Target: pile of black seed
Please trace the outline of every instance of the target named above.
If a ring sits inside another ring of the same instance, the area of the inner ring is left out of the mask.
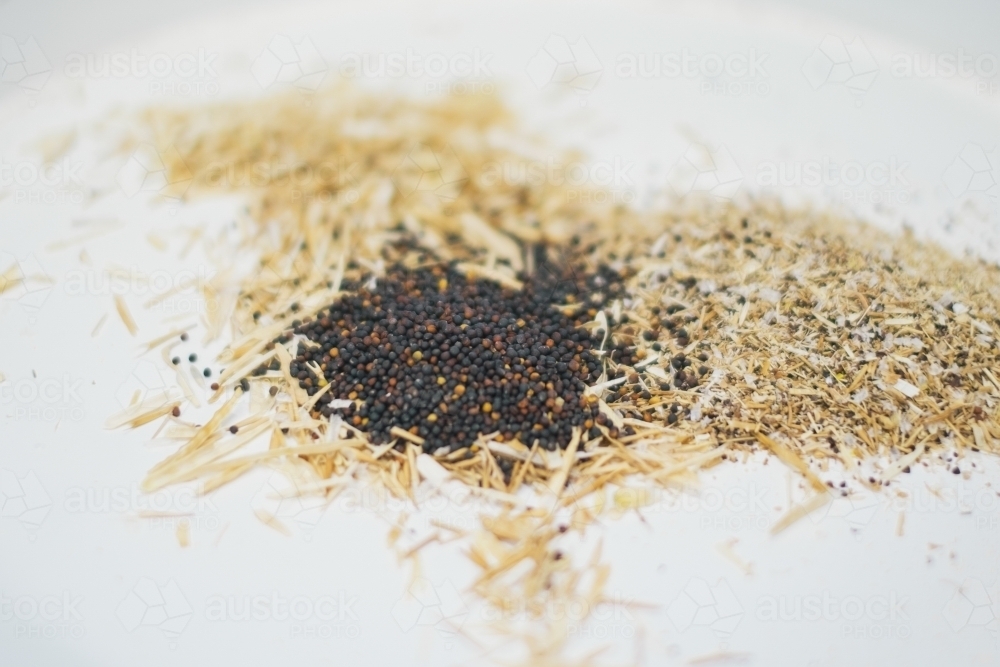
[[[605,267],[586,275],[551,270],[539,271],[518,291],[487,280],[469,278],[447,263],[413,270],[393,265],[371,290],[361,280],[343,285],[349,294],[311,319],[293,323],[295,327],[277,340],[283,344],[296,335],[302,338],[289,370],[311,396],[328,383],[332,386],[319,398],[315,412],[327,417],[335,413],[367,433],[376,444],[391,441],[390,429],[396,426],[424,439],[423,449],[430,453],[444,447],[451,451],[470,445],[481,434],[499,433],[502,440],[514,440],[551,450],[568,445],[574,427],[582,427],[588,437],[597,437],[605,426],[614,438],[618,433],[599,412],[595,398],[584,396],[585,387],[599,377],[606,362],[596,353],[601,341],[580,327],[606,302],[623,295],[622,277]],[[629,348],[609,346],[604,356],[615,359],[615,368],[636,363]],[[555,304],[580,303],[576,315],[565,315]],[[351,408],[333,408],[334,399],[351,399]]]

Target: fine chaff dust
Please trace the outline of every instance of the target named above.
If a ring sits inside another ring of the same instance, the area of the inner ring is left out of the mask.
[[[171,421],[164,434],[185,444],[153,469],[143,484],[148,492],[179,482],[199,481],[207,493],[261,464],[309,478],[301,492],[332,498],[354,477],[373,481],[401,498],[412,497],[422,482],[442,492],[471,494],[502,509],[486,514],[478,531],[445,528],[401,553],[413,561],[424,544],[462,539],[482,573],[473,590],[495,604],[540,609],[559,595],[599,601],[607,570],[598,557],[574,566],[554,545],[566,528],[587,525],[595,516],[580,499],[608,484],[620,484],[635,476],[660,484],[682,482],[697,470],[765,449],[801,475],[809,496],[774,526],[779,531],[847,489],[835,477],[875,489],[935,458],[960,475],[967,451],[996,452],[1000,444],[998,355],[1000,275],[997,267],[816,210],[791,210],[774,201],[682,202],[665,211],[636,211],[546,179],[510,181],[504,171],[543,144],[522,134],[510,114],[493,98],[474,96],[415,102],[342,85],[308,98],[295,95],[188,110],[149,109],[123,148],[129,152],[145,141],[162,148],[170,183],[183,184],[187,197],[239,192],[250,206],[237,242],[222,254],[251,253],[260,260],[255,271],[240,276],[222,259],[217,276],[201,286],[207,300],[219,304],[200,323],[206,338],[227,340],[211,418],[199,426],[172,416],[175,406],[199,406],[202,399],[179,375],[180,392],[132,406],[109,424],[136,426],[162,418]],[[315,411],[321,392],[307,392],[290,372],[302,339],[285,334],[340,298],[343,286],[378,279],[392,262],[417,267],[432,261],[450,262],[465,274],[516,289],[539,268],[539,257],[558,262],[571,250],[575,269],[590,273],[605,265],[623,275],[626,293],[594,309],[586,293],[552,306],[586,317],[595,340],[631,349],[628,367],[605,357],[604,373],[588,390],[607,423],[596,434],[578,429],[556,451],[484,432],[468,448],[424,454],[414,432],[393,426],[391,442],[375,445],[357,425]],[[566,641],[565,628],[552,621],[517,631],[536,664],[555,664]],[[168,361],[170,336],[152,341]],[[238,404],[248,416],[234,422]],[[266,440],[251,453],[239,450]]]

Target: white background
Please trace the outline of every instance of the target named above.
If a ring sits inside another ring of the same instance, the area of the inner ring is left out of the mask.
[[[172,281],[213,268],[197,251],[178,260],[189,224],[224,225],[238,211],[239,201],[205,202],[180,208],[125,193],[114,182],[124,160],[101,142],[123,123],[117,112],[153,103],[199,104],[290,87],[253,77],[252,66],[277,34],[314,43],[331,79],[351,54],[488,54],[487,75],[473,84],[504,94],[537,129],[587,151],[593,164],[631,164],[616,191],[639,202],[671,187],[669,175],[693,142],[728,152],[737,167],[737,197],[760,190],[856,210],[892,230],[908,224],[921,234],[994,260],[998,255],[997,197],[1000,76],[894,75],[892,64],[916,56],[925,71],[932,59],[963,53],[997,62],[997,8],[987,3],[693,4],[643,3],[338,3],[316,6],[189,2],[136,7],[129,3],[34,3],[0,1],[0,32],[22,45],[33,36],[51,75],[34,89],[10,73],[0,88],[0,161],[13,166],[42,166],[36,139],[77,128],[67,177],[52,184],[30,179],[0,186],[0,269],[15,259],[30,273],[51,278],[0,297],[0,466],[3,515],[0,519],[0,662],[5,665],[246,664],[483,664],[481,649],[428,622],[413,627],[399,606],[410,575],[386,546],[389,510],[378,498],[286,519],[296,535],[287,538],[256,522],[250,508],[270,481],[265,472],[243,480],[196,509],[189,548],[178,547],[172,520],[139,518],[152,501],[186,509],[188,499],[174,494],[155,501],[131,494],[139,479],[167,450],[147,443],[152,431],[108,432],[102,426],[137,377],[148,378],[137,344],[163,330],[160,321],[205,305],[189,294],[144,311],[149,292],[132,283],[122,293],[140,322],[141,336],[132,339],[116,317],[102,270],[110,264]],[[774,538],[767,531],[799,495],[799,480],[775,461],[745,465],[726,465],[703,475],[700,486],[618,519],[609,516],[587,534],[588,547],[601,540],[613,572],[607,591],[624,604],[573,630],[576,648],[607,644],[611,664],[679,664],[718,653],[715,665],[996,664],[999,657],[1000,470],[993,460],[962,460],[963,476],[919,468],[906,482],[909,497],[860,495],[836,503]],[[761,76],[721,89],[705,75],[622,78],[615,67],[624,54],[746,55],[766,54]],[[65,67],[73,58],[132,53],[214,55],[206,76],[73,76]],[[762,169],[806,163],[903,166],[899,182],[772,187],[761,181]],[[582,37],[600,65],[596,84],[580,92],[529,76],[529,66],[555,35],[577,45]],[[859,37],[877,69],[876,77],[854,92],[838,82],[809,80],[802,68],[827,36],[846,44]],[[440,597],[457,590],[459,600],[440,604],[469,628],[482,624],[484,612],[464,590],[474,573],[456,549],[431,547],[422,558],[423,574]],[[255,597],[344,601],[344,613],[334,618],[217,620],[213,603]],[[168,610],[176,626],[129,606],[146,583],[180,593]],[[388,75],[361,82],[425,95],[453,79]],[[112,231],[65,248],[53,248],[53,240],[87,235],[100,220],[115,221]],[[470,508],[444,508],[462,526],[473,521]],[[151,231],[169,240],[167,251],[156,251],[145,239]],[[819,615],[793,614],[793,609],[820,600]],[[90,335],[101,316],[111,313],[99,336]],[[697,616],[688,607],[706,589]],[[744,567],[723,554],[726,543]],[[971,162],[977,175],[961,180]]]

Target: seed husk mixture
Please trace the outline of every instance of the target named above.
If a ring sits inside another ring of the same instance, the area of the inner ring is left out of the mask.
[[[235,251],[255,253],[259,266],[247,275],[227,269],[233,241],[205,238],[206,253],[219,252],[220,273],[200,288],[214,305],[201,322],[206,340],[229,339],[209,403],[222,403],[200,426],[177,417],[177,407],[202,400],[191,390],[134,405],[110,425],[170,421],[165,433],[186,443],[146,477],[146,490],[198,479],[207,492],[262,464],[313,476],[304,492],[332,495],[341,481],[364,473],[400,497],[411,496],[418,484],[454,481],[507,508],[471,536],[470,555],[483,571],[474,589],[489,600],[526,600],[537,608],[549,597],[579,590],[580,574],[552,545],[567,526],[554,524],[558,508],[574,508],[573,526],[594,519],[576,501],[608,484],[682,482],[698,469],[764,449],[797,472],[811,496],[775,526],[778,531],[853,486],[882,487],[914,466],[937,461],[961,475],[967,452],[999,450],[1000,270],[976,258],[958,258],[906,235],[893,237],[841,216],[766,200],[677,202],[659,210],[637,211],[560,183],[496,177],[508,166],[538,155],[540,141],[524,134],[497,100],[479,95],[416,102],[341,86],[305,99],[298,95],[191,110],[151,110],[142,117],[142,131],[122,144],[127,152],[141,142],[170,147],[167,178],[189,196],[242,192],[249,204]],[[552,657],[567,639],[556,632],[531,640],[533,655]],[[549,510],[528,507],[515,493],[525,487],[550,495]],[[169,364],[176,334],[153,341]],[[607,574],[596,558],[587,565],[601,582]],[[263,437],[267,450],[240,453]],[[521,561],[532,567],[507,581]]]

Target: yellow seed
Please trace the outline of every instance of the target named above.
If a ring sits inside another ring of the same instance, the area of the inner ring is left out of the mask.
[[[446,290],[448,286],[448,280],[443,278],[439,280],[438,287],[440,291],[442,291]]]
[[[418,350],[413,353],[412,358],[416,361],[420,361],[423,357],[423,353],[419,350]]]
[[[436,422],[438,418],[436,414],[432,413],[427,416],[427,421],[432,422]]]
[[[487,402],[482,405],[482,412],[489,414],[492,410],[492,407],[491,403]]]
[[[444,376],[439,376],[437,379],[437,384],[440,385],[444,385],[446,382],[446,378],[442,377]]]
[[[339,349],[334,347],[329,350],[328,355],[332,358],[336,358],[339,354]]]
[[[466,389],[464,385],[460,384],[455,387],[454,392],[456,396],[461,396],[465,393]]]

